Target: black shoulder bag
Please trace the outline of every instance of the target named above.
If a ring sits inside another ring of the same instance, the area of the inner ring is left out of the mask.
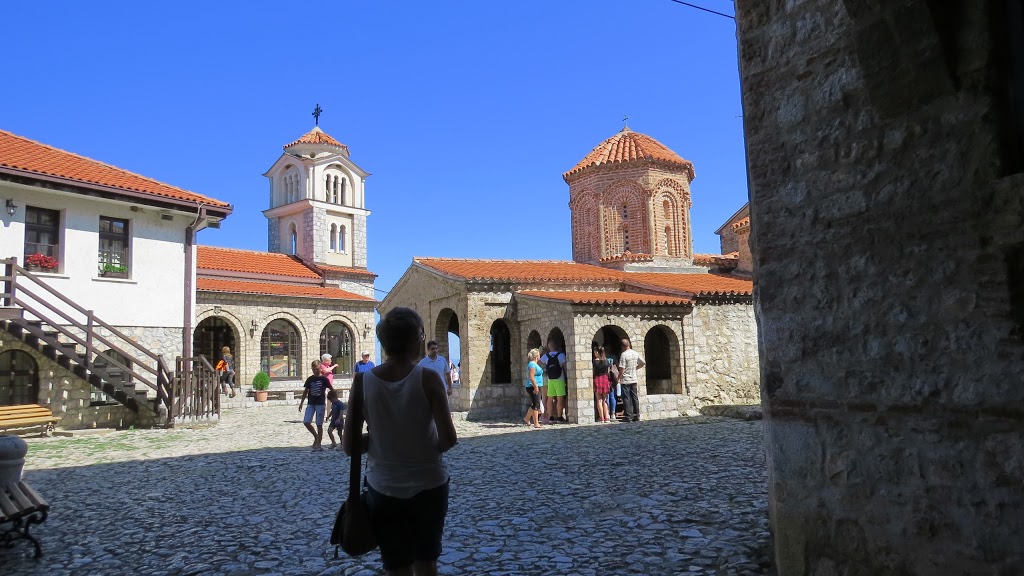
[[[348,498],[337,512],[330,540],[331,544],[336,546],[335,557],[339,556],[337,546],[350,556],[356,557],[367,553],[377,548],[377,543],[372,528],[368,511],[367,500],[368,495],[365,489],[360,490],[362,446],[362,431],[364,419],[363,406],[363,377],[358,373],[354,381],[350,400],[352,407],[354,422],[352,428],[357,431],[356,435],[351,441],[350,485]]]

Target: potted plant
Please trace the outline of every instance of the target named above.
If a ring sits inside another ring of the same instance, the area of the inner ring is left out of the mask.
[[[101,266],[99,271],[101,276],[115,278],[127,278],[128,272],[127,267],[114,264],[106,263]]]
[[[37,271],[50,272],[54,270],[58,267],[59,263],[56,258],[39,253],[35,253],[28,256],[25,261],[26,269],[32,271]]]
[[[267,400],[270,381],[269,376],[264,372],[258,372],[254,377],[252,383],[252,388],[253,388],[256,401],[263,402]]]

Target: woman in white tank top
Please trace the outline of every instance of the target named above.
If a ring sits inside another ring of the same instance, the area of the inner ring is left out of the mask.
[[[377,327],[377,335],[387,359],[380,365],[367,372],[356,374],[353,383],[343,438],[343,447],[350,455],[353,439],[361,439],[367,457],[366,474],[369,495],[368,504],[371,521],[380,549],[384,567],[388,574],[437,575],[437,559],[441,553],[441,536],[448,506],[449,478],[442,455],[458,442],[449,409],[444,384],[437,372],[416,367],[424,337],[422,318],[410,308],[395,308],[386,314]],[[355,403],[363,405],[360,415],[353,412]],[[368,433],[361,433],[364,419],[367,424]]]

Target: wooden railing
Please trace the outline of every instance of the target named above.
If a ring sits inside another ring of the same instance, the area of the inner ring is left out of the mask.
[[[219,374],[203,355],[189,358],[177,357],[175,375],[172,386],[172,403],[169,409],[169,423],[193,420],[204,420],[218,416],[220,412],[220,389]]]
[[[3,282],[4,290],[0,293],[4,306],[22,308],[27,314],[14,322],[28,324],[34,321],[47,326],[85,349],[84,365],[87,370],[93,371],[93,361],[101,352],[99,343],[128,360],[126,365],[112,355],[104,355],[104,360],[108,363],[119,367],[137,383],[141,383],[156,392],[157,398],[156,411],[161,404],[170,409],[172,395],[170,387],[173,377],[161,356],[140,345],[116,328],[98,318],[91,310],[87,310],[48,285],[39,277],[18,265],[16,258],[0,260],[4,268]],[[105,336],[101,330],[105,330],[111,337]]]

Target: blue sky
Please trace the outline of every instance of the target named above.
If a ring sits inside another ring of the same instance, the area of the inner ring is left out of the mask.
[[[0,128],[234,204],[235,211],[221,229],[201,232],[200,243],[265,251],[268,183],[262,175],[282,152],[281,147],[311,129],[314,104],[322,105],[321,128],[350,147],[353,160],[372,174],[367,183],[369,269],[379,274],[377,288],[389,290],[416,256],[571,259],[568,189],[561,176],[599,143],[619,130],[626,114],[631,128],[654,137],[696,165],[691,214],[696,252],[719,252],[716,230],[747,198],[734,21],[665,0],[570,0],[387,2],[59,2],[14,2],[4,8],[9,84],[0,94]],[[698,0],[708,8],[732,13],[728,0]]]

